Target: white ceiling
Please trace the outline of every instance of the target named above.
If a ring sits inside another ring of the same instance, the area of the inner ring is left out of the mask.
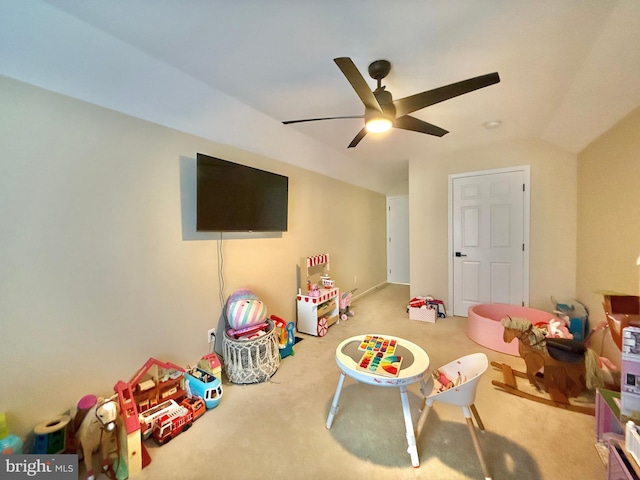
[[[443,138],[397,130],[376,137],[369,134],[354,150],[346,147],[362,126],[362,119],[334,120],[284,126],[313,139],[342,161],[352,161],[381,173],[389,184],[407,179],[407,160],[433,156],[495,142],[524,138],[540,138],[575,154],[640,104],[640,5],[637,0],[486,0],[482,1],[404,0],[393,2],[377,0],[245,0],[231,1],[179,0],[54,0],[40,1],[40,11],[28,10],[20,0],[10,0],[14,14],[4,25],[13,28],[10,42],[21,36],[17,27],[32,29],[28,40],[22,37],[21,43],[34,42],[34,29],[50,29],[37,46],[43,56],[40,65],[46,64],[45,54],[56,59],[56,64],[72,65],[76,48],[94,49],[97,55],[76,55],[84,70],[99,69],[112,77],[142,79],[142,63],[127,62],[117,51],[134,49],[176,73],[174,85],[186,78],[226,95],[279,123],[284,120],[363,114],[362,104],[332,59],[341,56],[350,56],[374,89],[376,83],[367,75],[368,64],[377,59],[389,59],[393,68],[383,83],[398,98],[497,70],[502,82],[416,112],[412,115],[451,131]],[[3,74],[53,88],[57,74],[35,81],[45,73],[16,60]],[[150,84],[109,90],[111,107],[125,111]],[[112,55],[103,53],[96,34],[85,40],[77,38],[79,30],[104,34],[120,46]],[[84,85],[56,89],[100,103]],[[75,45],[66,52],[46,51],[54,35]],[[153,107],[159,112],[163,107],[175,117],[181,116],[176,98]],[[483,122],[501,120],[501,128],[485,130]],[[228,118],[236,130],[246,126],[240,119]],[[0,54],[10,56],[14,50],[5,44]],[[59,74],[60,83],[71,83]],[[60,26],[53,33],[52,21]]]

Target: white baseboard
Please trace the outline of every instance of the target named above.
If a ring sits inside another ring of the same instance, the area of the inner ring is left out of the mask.
[[[387,282],[383,282],[370,288],[364,291],[363,292],[353,296],[351,301],[356,301],[361,298],[371,293],[373,293],[382,289],[386,287],[390,284]]]

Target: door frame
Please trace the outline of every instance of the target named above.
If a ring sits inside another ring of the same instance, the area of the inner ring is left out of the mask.
[[[391,235],[390,222],[390,217],[392,214],[390,208],[390,200],[397,199],[405,199],[407,203],[407,210],[409,207],[409,195],[393,195],[391,196],[387,196],[386,202],[387,216],[387,235],[386,239],[387,251],[387,283],[394,283],[406,285],[410,284],[410,234],[410,217],[407,215],[406,222],[408,238],[407,239],[408,247],[406,251],[406,256],[408,264],[407,268],[408,268],[407,274],[409,279],[407,282],[391,282],[391,271],[392,267],[391,262],[391,248],[395,248],[395,245],[391,245],[390,239]]]
[[[530,194],[531,190],[530,175],[530,165],[517,166],[452,174],[448,174],[448,256],[449,260],[448,265],[448,283],[449,289],[448,302],[453,312],[454,290],[454,261],[453,236],[454,232],[453,213],[454,203],[453,192],[453,183],[454,179],[466,177],[491,175],[514,172],[522,172],[525,187],[523,203],[523,239],[524,243],[523,262],[523,306],[529,307],[529,278],[530,256]]]

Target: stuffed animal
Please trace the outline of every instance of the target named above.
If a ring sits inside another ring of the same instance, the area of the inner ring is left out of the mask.
[[[266,322],[267,312],[266,307],[260,299],[249,289],[240,289],[231,294],[227,302],[226,313],[228,326],[235,330],[239,330]]]
[[[573,339],[573,334],[571,334],[565,323],[551,318],[546,326],[547,330],[547,338],[564,338]]]

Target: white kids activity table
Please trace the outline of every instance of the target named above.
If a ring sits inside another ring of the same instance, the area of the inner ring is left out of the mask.
[[[348,338],[339,344],[336,349],[336,361],[341,373],[327,420],[326,427],[330,429],[335,415],[338,409],[338,404],[345,377],[348,376],[360,382],[379,387],[395,387],[399,388],[405,424],[408,450],[413,467],[419,467],[419,461],[414,430],[407,393],[407,386],[419,382],[423,382],[424,376],[429,366],[429,356],[421,347],[405,339],[379,334],[367,334]],[[362,363],[362,359],[367,352],[370,363]],[[397,370],[398,363],[393,361],[398,360],[397,356],[403,358]],[[372,361],[377,355],[379,359],[379,364]]]

